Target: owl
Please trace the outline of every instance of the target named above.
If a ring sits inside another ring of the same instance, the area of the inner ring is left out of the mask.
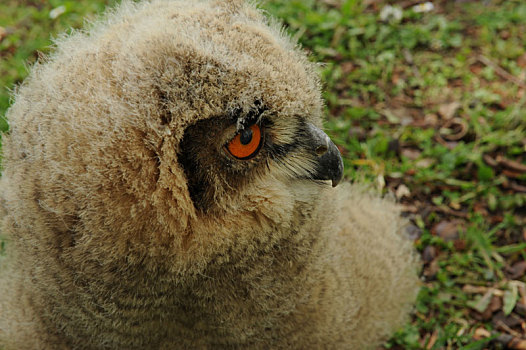
[[[402,235],[406,224],[394,202],[371,194],[357,184],[340,183],[344,168],[338,148],[322,130],[323,108],[317,68],[280,27],[252,4],[233,0],[153,0],[137,2],[125,1],[86,29],[58,39],[53,54],[33,67],[26,81],[14,92],[14,102],[7,113],[11,131],[3,137],[3,173],[0,182],[1,231],[7,238],[6,256],[0,261],[0,345],[4,350],[47,349],[372,349],[405,324],[418,290],[417,263],[411,242]]]

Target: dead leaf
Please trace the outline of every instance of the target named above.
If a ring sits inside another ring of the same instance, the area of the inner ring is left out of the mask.
[[[460,118],[452,118],[454,119],[447,120],[444,124],[440,129],[438,135],[441,138],[445,141],[457,141],[462,139],[467,133],[469,128],[467,122]]]
[[[526,285],[522,282],[517,283],[517,284],[520,296],[520,299],[517,306],[521,305],[525,307],[526,309]]]
[[[525,83],[515,76],[507,71],[487,57],[481,54],[477,56],[477,60],[484,64],[485,65],[491,67],[495,72],[498,75],[502,78],[506,80],[510,81],[522,88],[524,88],[526,85]]]
[[[397,189],[395,193],[396,198],[399,199],[403,198],[404,197],[410,197],[411,193],[409,189],[406,185],[402,184],[400,184]]]
[[[427,114],[422,118],[418,118],[414,119],[410,126],[412,126],[420,128],[423,128],[436,127],[438,123],[438,116],[435,114]]]
[[[467,218],[468,216],[469,215],[465,212],[464,212],[453,210],[443,205],[441,206],[433,206],[430,208],[434,211],[440,212],[457,217],[463,218]]]
[[[440,105],[439,110],[438,108],[438,113],[442,119],[447,120],[453,118],[455,114],[460,107],[461,105],[459,102],[455,101],[453,102],[447,103]]]
[[[6,36],[7,38],[7,31],[4,27],[0,26],[0,43]]]
[[[490,331],[482,327],[480,327],[475,330],[473,337],[476,340],[478,340],[490,337],[491,335]]]
[[[410,239],[414,241],[418,239],[422,234],[422,230],[418,227],[416,225],[410,224],[409,225],[405,227],[407,228],[405,230],[408,237]]]
[[[492,318],[493,313],[500,310],[502,306],[502,300],[499,296],[495,295],[494,290],[491,298],[490,302],[486,309],[480,315],[482,320],[488,320]]]
[[[322,2],[328,5],[333,7],[340,8],[341,6],[341,2],[337,0],[322,0]]]
[[[429,341],[426,346],[426,350],[428,350],[432,349],[436,342],[438,338],[438,330],[434,330],[434,331],[431,336],[429,340]]]
[[[522,174],[526,172],[526,165],[516,161],[508,159],[499,155],[499,156],[496,157],[496,161],[501,165],[511,170]]]
[[[503,302],[503,311],[505,315],[509,315],[513,310],[517,302],[518,296],[518,289],[516,284],[511,283],[509,284],[510,290],[506,290],[504,293]]]
[[[521,68],[526,68],[526,53],[525,53],[518,57],[517,61],[517,65]]]
[[[427,114],[424,116],[424,120],[426,124],[432,127],[436,126],[438,123],[438,118],[436,114]]]
[[[477,202],[473,206],[473,210],[474,212],[482,215],[483,216],[488,216],[489,213],[488,212],[485,206],[485,204]]]
[[[403,148],[401,152],[402,155],[411,160],[415,160],[419,158],[421,154],[421,151],[417,149],[407,148]]]
[[[480,75],[484,67],[484,66],[479,63],[475,63],[471,65],[470,65],[469,69],[472,73],[476,75]]]
[[[468,306],[477,311],[481,314],[483,314],[485,310],[489,307],[491,300],[493,296],[493,290],[488,290],[481,298],[475,301],[469,302],[468,301]]]
[[[420,169],[427,168],[428,168],[435,163],[435,160],[430,158],[425,158],[416,162],[415,165],[418,168],[422,168]]]
[[[526,193],[526,186],[523,186],[516,183],[512,181],[511,180],[508,184],[504,183],[503,182],[503,187],[511,189],[514,191],[524,193]],[[503,171],[503,174],[507,175],[505,171]]]
[[[519,337],[515,337],[511,335],[507,334],[500,334],[495,340],[495,341],[508,349],[517,350],[526,350],[526,341],[522,339]]]
[[[502,298],[501,298],[494,293],[489,306],[488,308],[492,313],[498,311],[502,308],[503,303],[502,302]]]
[[[525,305],[521,303],[517,303],[515,307],[514,312],[516,312],[516,313],[524,318],[526,315],[526,305]]]
[[[507,347],[514,350],[526,350],[526,340],[514,337],[507,345]]]
[[[501,215],[492,215],[489,219],[491,224],[494,225],[501,223],[504,219],[505,218]]]
[[[510,329],[514,327],[520,326],[522,321],[521,318],[518,317],[512,314],[513,315],[506,316],[503,311],[499,311],[493,316],[492,321],[492,322],[495,327],[500,327],[500,329],[504,329],[505,328]],[[513,333],[506,330],[506,332],[510,334]]]
[[[464,251],[466,249],[467,245],[467,244],[466,240],[460,239],[458,239],[453,242],[454,246],[457,251]]]
[[[509,30],[502,30],[501,32],[500,30],[499,36],[504,40],[506,40],[510,38],[511,34]]]
[[[402,206],[402,211],[405,213],[417,213],[419,209],[418,208],[416,205],[409,204],[405,204],[403,205]]]
[[[467,284],[462,287],[462,291],[467,294],[480,294],[485,293],[488,291],[488,287],[480,286],[476,286]]]
[[[483,156],[483,161],[484,159],[485,163],[492,167],[496,167],[498,166],[498,162],[493,158],[489,155],[485,154]]]
[[[347,61],[346,62],[342,62],[340,65],[342,72],[345,75],[347,75],[353,71],[356,67],[353,63],[354,62]]]
[[[521,278],[526,272],[526,261],[520,261],[507,268],[506,270],[508,273],[508,277],[513,280],[515,280]]]
[[[501,173],[509,178],[517,179],[522,177],[523,173],[515,171],[514,171],[507,169],[503,169]]]
[[[424,269],[424,276],[428,278],[433,278],[437,273],[439,269],[438,261],[435,259],[430,263],[428,267]]]
[[[422,254],[422,259],[425,264],[432,262],[436,257],[437,255],[436,248],[433,246],[426,246]]]
[[[462,208],[461,204],[453,200],[449,203],[449,207],[450,207],[454,210],[460,210]]]
[[[440,237],[446,241],[452,241],[458,239],[459,231],[459,227],[462,227],[463,222],[459,220],[448,221],[444,220],[433,226],[431,230],[432,234]]]
[[[381,112],[382,116],[383,114],[391,124],[397,124],[408,125],[412,123],[413,119],[410,114],[408,109],[401,107],[399,108],[395,108],[385,109]]]

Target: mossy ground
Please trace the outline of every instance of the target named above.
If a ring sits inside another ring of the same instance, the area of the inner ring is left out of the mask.
[[[379,191],[397,196],[413,224],[411,231],[423,261],[423,285],[412,321],[383,347],[395,349],[470,349],[499,348],[526,349],[526,218],[526,4],[523,0],[494,1],[434,1],[432,11],[419,13],[413,6],[420,1],[296,0],[267,0],[261,6],[282,20],[287,29],[320,65],[327,104],[326,128],[340,148],[345,160],[347,180],[371,183]],[[31,63],[51,49],[50,37],[81,26],[114,1],[8,0],[0,3],[0,115],[4,115],[10,101],[8,90],[23,80]],[[380,19],[389,4],[396,6],[387,20]],[[7,131],[7,123],[1,119],[0,130]],[[0,251],[8,249],[0,239]]]

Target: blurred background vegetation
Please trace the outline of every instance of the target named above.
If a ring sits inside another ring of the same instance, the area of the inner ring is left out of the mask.
[[[412,224],[408,230],[422,256],[423,287],[411,322],[384,345],[383,349],[526,349],[526,94],[526,3],[522,0],[451,1],[317,0],[266,0],[260,4],[269,14],[280,18],[287,30],[320,65],[326,102],[326,128],[344,155],[347,179],[369,183],[379,191],[397,198]],[[10,90],[23,80],[31,63],[52,50],[51,38],[95,19],[104,8],[116,2],[109,0],[51,1],[37,0],[3,0],[0,5],[0,116],[4,116],[10,102]],[[0,129],[7,132],[8,125],[2,117]],[[0,239],[0,251],[6,248]]]

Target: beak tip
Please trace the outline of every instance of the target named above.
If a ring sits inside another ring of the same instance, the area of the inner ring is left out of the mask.
[[[336,176],[332,177],[332,187],[336,187],[341,181],[343,178],[343,160],[341,159],[341,155],[339,155],[339,163],[338,170]]]
[[[309,137],[308,141],[312,146],[312,151],[315,155],[317,160],[316,169],[312,170],[310,178],[316,180],[331,180],[332,184],[332,187],[336,187],[342,181],[343,175],[344,164],[339,150],[329,137],[320,129],[311,124],[308,124],[308,133]]]

